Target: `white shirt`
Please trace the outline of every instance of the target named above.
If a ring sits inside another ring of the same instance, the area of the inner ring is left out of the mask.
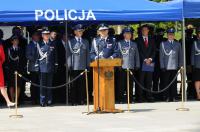
[[[47,44],[49,43],[49,41],[45,41],[43,40],[44,43]]]
[[[148,36],[143,36],[143,37],[144,42],[146,38],[147,42],[148,42]]]
[[[79,38],[75,36],[75,38],[77,41],[78,42],[80,38],[80,40],[81,44],[82,42],[82,38],[81,37]]]
[[[11,47],[15,50],[18,50],[18,46],[13,46]]]
[[[173,44],[174,40],[168,40],[169,42]]]
[[[126,40],[125,38],[125,42],[129,43],[130,45],[130,40]]]
[[[106,41],[108,37],[109,36],[105,37],[106,38],[101,37],[101,41],[103,39]]]
[[[62,43],[65,48],[66,48],[66,42],[62,40]]]

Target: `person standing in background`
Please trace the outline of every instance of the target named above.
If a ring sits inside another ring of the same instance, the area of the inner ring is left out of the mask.
[[[174,77],[176,77],[177,72],[183,65],[183,60],[181,44],[177,41],[175,39],[175,30],[174,28],[171,28],[167,29],[167,38],[168,40],[161,43],[160,46],[160,67],[162,71],[163,81],[163,86],[166,87],[173,81]],[[165,98],[167,102],[172,101],[176,102],[177,90],[177,79],[176,79],[165,93],[164,98]]]
[[[38,48],[37,50],[37,45],[39,45],[40,38],[40,34],[37,30],[33,32],[32,36],[32,40],[27,46],[26,50],[27,66],[28,66],[27,69],[28,71],[26,72],[30,73],[30,78],[31,82],[36,83],[40,82],[39,81],[39,62],[38,62],[39,57]],[[33,105],[38,104],[39,104],[39,88],[32,85],[31,85],[30,89],[31,95],[31,100]]]

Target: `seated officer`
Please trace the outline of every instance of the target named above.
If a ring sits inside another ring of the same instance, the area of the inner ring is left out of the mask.
[[[179,68],[183,66],[182,50],[181,45],[178,41],[175,41],[175,29],[173,28],[169,28],[167,31],[167,38],[168,40],[161,43],[160,46],[160,66],[163,76],[162,74],[163,80],[163,84],[164,88],[170,84],[175,76],[176,76],[177,72],[179,69]],[[177,92],[177,83],[175,80],[166,92],[164,96],[165,96],[167,102],[170,101],[176,101],[175,96],[176,98]]]
[[[82,38],[84,31],[83,25],[79,24],[74,27],[74,31],[75,37],[69,40],[68,42],[67,51],[69,51],[67,57],[68,55],[68,66],[70,69],[70,78],[72,79],[76,77],[82,72],[89,67],[90,60],[89,57],[89,44],[87,40]],[[84,104],[85,94],[85,81],[84,76],[82,76],[75,81],[74,82],[70,90],[70,96],[72,103],[72,105],[80,104]]]
[[[104,24],[100,24],[98,29],[99,37],[94,38],[94,40],[93,40],[91,49],[90,53],[90,57],[92,61],[93,61],[99,58],[99,59],[108,58],[112,59],[118,57],[118,50],[117,45],[115,39],[115,38],[109,36],[108,33],[109,30],[108,25]]]
[[[115,95],[120,99],[118,100],[122,101],[124,92],[127,90],[127,69],[128,69],[132,71],[139,69],[140,65],[139,53],[138,51],[137,44],[131,40],[131,39],[133,35],[133,30],[131,27],[128,27],[124,28],[122,33],[124,37],[124,39],[118,42],[118,46],[120,53],[120,58],[122,58],[122,66],[123,67],[119,68],[119,77],[117,82],[119,83],[119,86],[117,90],[119,91],[118,94],[120,95]],[[130,82],[129,80],[130,96],[130,102],[134,101],[133,100],[133,79],[131,75],[129,74]]]
[[[42,40],[37,47],[38,48],[39,58],[40,77],[40,85],[43,86],[51,87],[52,86],[53,76],[54,72],[56,71],[57,61],[56,55],[55,46],[50,40],[50,33],[48,29],[44,29],[42,32]],[[51,105],[52,103],[52,90],[48,88],[46,88],[40,87],[40,105],[43,107],[47,105]]]

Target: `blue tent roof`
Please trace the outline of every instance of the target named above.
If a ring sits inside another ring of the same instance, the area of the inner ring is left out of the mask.
[[[0,22],[12,22],[45,21],[57,21],[70,20],[75,21],[79,20],[84,21],[94,21],[92,20],[101,21],[165,21],[182,20],[182,11],[181,7],[173,6],[161,3],[157,3],[146,0],[95,0],[91,1],[87,0],[19,0],[6,0],[1,2],[0,11]]]
[[[200,0],[184,0],[184,17],[187,18],[200,18]]]

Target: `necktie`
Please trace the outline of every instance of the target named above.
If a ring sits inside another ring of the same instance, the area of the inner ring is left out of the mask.
[[[172,49],[173,46],[173,41],[170,41],[170,45]]]
[[[130,42],[128,41],[127,41],[127,42],[128,47]]]
[[[81,40],[82,39],[78,38],[78,43],[81,44]]]
[[[145,46],[147,49],[148,45],[148,41],[146,37],[144,39]]]
[[[103,47],[107,46],[106,45],[106,43],[105,39],[102,39]]]

